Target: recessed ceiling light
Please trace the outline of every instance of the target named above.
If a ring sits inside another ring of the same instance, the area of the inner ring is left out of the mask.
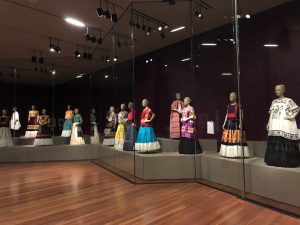
[[[216,46],[218,44],[214,43],[203,43],[200,45],[205,46]]]
[[[191,58],[185,58],[180,60],[182,61],[183,62],[191,60]]]
[[[163,66],[168,67],[168,65],[166,64]]]
[[[194,66],[197,68],[200,66],[198,64]]]
[[[231,73],[221,73],[222,76],[231,76],[233,74]]]
[[[80,27],[85,27],[85,24],[82,22],[76,19],[72,18],[65,18],[65,21],[73,25]]]
[[[272,44],[268,43],[270,44],[264,44],[264,47],[278,47],[280,45],[276,44]]]
[[[171,32],[175,32],[185,29],[185,26],[180,26],[182,27],[175,28],[170,31]]]
[[[105,75],[106,80],[109,76],[107,75]]]
[[[247,14],[244,16],[248,19],[250,19],[252,17],[248,14]]]
[[[82,77],[81,73],[80,75],[78,75],[77,74],[76,79],[78,79]]]

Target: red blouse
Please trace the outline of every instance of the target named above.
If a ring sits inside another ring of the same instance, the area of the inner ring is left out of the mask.
[[[135,123],[135,110],[133,109],[132,108],[128,114],[128,122]]]
[[[142,122],[145,120],[150,120],[153,114],[152,110],[150,108],[146,108],[142,111],[141,118],[141,126],[149,126],[147,127],[151,126],[151,123],[147,122]]]
[[[227,110],[227,118],[232,119],[237,119],[239,114],[239,104],[237,103],[233,105],[232,104],[228,105]]]

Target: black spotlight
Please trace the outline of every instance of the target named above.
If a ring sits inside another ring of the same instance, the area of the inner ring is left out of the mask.
[[[44,58],[40,57],[39,59],[39,63],[42,64],[44,63]]]
[[[100,7],[96,9],[97,16],[99,17],[103,17],[103,13],[104,11],[102,7],[100,5]]]
[[[38,68],[36,66],[34,69],[35,72],[38,72]]]
[[[201,19],[205,18],[204,17],[202,13],[198,11],[196,11],[195,14],[195,16]]]
[[[144,23],[142,26],[142,30],[145,31],[146,31],[146,25]]]
[[[82,57],[81,56],[80,52],[77,50],[75,52],[75,56],[78,58]]]
[[[36,56],[32,56],[31,61],[34,63],[36,63],[37,59]]]
[[[139,23],[137,21],[136,25],[137,29],[140,29],[141,27]]]
[[[107,20],[111,19],[111,15],[108,9],[104,11],[103,14],[106,20]]]
[[[147,32],[148,37],[150,35],[152,30],[151,27],[148,27]]]
[[[90,41],[91,39],[91,35],[88,33],[84,35],[84,39],[87,41]]]
[[[120,49],[121,47],[121,43],[118,39],[117,44]]]
[[[88,53],[87,55],[87,59],[90,60],[92,60],[92,53]]]
[[[86,59],[88,58],[88,53],[86,52],[83,53],[83,58]]]
[[[43,72],[44,72],[44,70],[41,66],[40,71]]]
[[[56,46],[55,49],[56,53],[60,53],[61,51],[61,50],[59,46]]]
[[[165,34],[162,32],[161,31],[160,35],[163,40],[165,38]]]
[[[55,48],[54,44],[50,44],[49,48],[50,52],[55,52]]]
[[[110,62],[110,59],[108,55],[106,58],[106,62]]]
[[[118,21],[118,17],[116,13],[115,12],[111,14],[111,20],[113,23],[117,23]]]
[[[102,38],[100,37],[97,39],[98,45],[101,45],[103,42]]]
[[[94,43],[97,41],[96,37],[95,36],[91,36],[91,42]]]
[[[174,0],[169,0],[168,3],[169,1],[169,5],[175,5],[176,1]]]

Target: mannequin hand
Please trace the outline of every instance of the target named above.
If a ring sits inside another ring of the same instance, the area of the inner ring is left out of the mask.
[[[269,130],[269,124],[267,124],[266,129],[268,132]]]
[[[222,129],[225,130],[225,125],[224,126],[223,124]]]
[[[294,118],[290,116],[285,116],[284,119],[286,120],[290,120],[291,122]]]
[[[132,126],[135,126],[134,122],[133,124],[132,122]]]
[[[144,123],[148,123],[152,121],[146,119],[145,118]]]

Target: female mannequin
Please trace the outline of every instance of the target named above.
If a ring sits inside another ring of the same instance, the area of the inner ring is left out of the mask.
[[[10,126],[11,132],[14,137],[18,137],[19,135],[19,131],[21,127],[20,118],[19,119],[19,114],[16,107],[13,107],[13,111],[10,122]]]
[[[73,122],[71,136],[70,145],[81,145],[85,144],[83,137],[83,133],[81,127],[81,126],[83,122],[82,116],[79,113],[79,109],[77,108],[74,109],[75,115],[73,117]]]
[[[50,122],[49,116],[47,114],[47,110],[45,109],[42,110],[42,116],[41,114],[38,118],[38,122],[40,126],[39,130],[36,136],[34,143],[34,145],[38,146],[47,145],[53,145],[53,143],[51,131],[49,127],[48,126]]]
[[[93,109],[95,108],[91,109],[90,117],[90,121],[91,125],[90,123],[91,135],[90,133],[91,138],[90,141],[91,139],[91,144],[100,144],[99,135],[97,125],[97,121],[95,113],[96,113],[95,109]]]
[[[265,163],[271,166],[284,167],[298,167],[300,164],[300,154],[298,142],[299,139],[296,121],[295,119],[299,112],[300,108],[293,100],[284,96],[285,90],[285,86],[281,84],[275,86],[275,92],[277,99],[273,100],[272,104],[269,111],[270,116],[269,121],[267,127],[269,136],[268,141],[267,150],[265,156]]]
[[[114,106],[110,106],[109,110],[106,114],[106,118],[107,122],[105,127],[104,134],[105,137],[103,141],[103,145],[108,146],[113,146],[114,144],[115,131],[117,120],[115,112],[114,113],[115,109]]]
[[[125,135],[125,125],[127,121],[127,115],[128,115],[127,111],[125,111],[126,106],[125,104],[121,104],[120,108],[121,110],[118,114],[118,126],[117,131],[115,137],[115,146],[114,144],[115,149],[119,150],[123,150],[124,141]]]
[[[37,111],[35,105],[33,105],[32,104],[31,109],[28,114],[28,121],[27,130],[25,134],[25,137],[30,138],[35,138],[39,129],[39,123],[37,121],[39,115],[39,111]]]
[[[13,146],[13,140],[10,132],[9,125],[10,118],[11,117],[7,116],[7,110],[5,109],[2,110],[2,115],[0,117],[0,147],[6,147]]]
[[[242,135],[240,133],[240,123],[239,108],[240,106],[237,101],[237,95],[235,92],[231,92],[229,97],[230,101],[230,103],[227,107],[227,111],[223,125],[223,132],[220,151],[220,155],[224,157],[233,158],[241,157],[244,155],[244,157],[252,157],[252,152],[249,151],[246,141],[246,136],[244,131]],[[244,151],[243,155],[242,151]]]
[[[199,142],[197,138],[196,139],[195,124],[196,117],[194,109],[190,104],[191,104],[191,100],[189,97],[185,97],[187,98],[184,98],[184,107],[182,111],[182,116],[181,120],[182,124],[181,131],[181,137],[179,145],[179,153],[182,154],[198,154],[202,153],[202,150]]]
[[[124,144],[123,149],[125,151],[130,151],[134,150],[134,146],[136,139],[137,134],[135,122],[135,113],[134,104],[133,102],[129,102],[128,107],[130,111],[129,111],[126,124],[126,131]]]
[[[70,137],[71,135],[72,123],[72,119],[74,115],[74,113],[72,109],[71,111],[71,106],[69,105],[68,104],[67,109],[65,113],[65,119],[63,129],[61,136],[64,137]]]
[[[183,108],[183,103],[181,100],[181,95],[180,93],[176,93],[175,98],[176,96],[176,100],[173,101],[171,105],[170,124],[170,138],[175,139],[179,139],[180,137],[180,128],[181,130],[180,118],[181,112]]]
[[[142,102],[142,105],[144,108],[141,115],[141,126],[140,126],[137,138],[135,145],[135,150],[138,151],[145,153],[155,152],[159,150],[160,149],[160,145],[157,139],[152,126],[152,122],[155,117],[155,115],[148,105],[149,105],[149,101],[145,98]]]

